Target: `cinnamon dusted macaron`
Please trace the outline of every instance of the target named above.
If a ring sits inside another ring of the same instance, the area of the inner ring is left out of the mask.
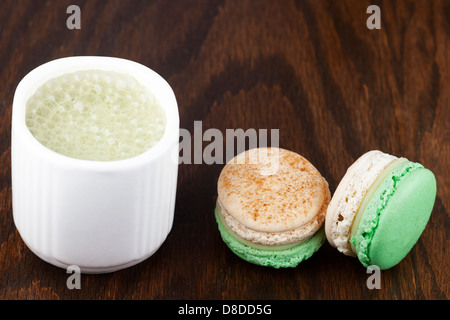
[[[318,171],[307,159],[296,153],[280,148],[255,148],[244,152],[238,155],[226,164],[221,173],[218,180],[218,195],[215,214],[221,236],[232,252],[247,261],[255,264],[277,268],[284,267],[295,267],[302,261],[312,256],[321,246],[325,240],[325,233],[323,227],[327,207],[330,201],[330,193],[327,182]]]
[[[350,166],[337,188],[329,205],[326,217],[325,227],[327,238],[330,244],[346,255],[357,257],[364,266],[376,265],[381,269],[388,269],[396,265],[408,254],[419,238],[428,223],[434,204],[436,195],[436,182],[434,174],[420,164],[412,162],[404,158],[399,158],[377,150],[373,150],[364,154]]]

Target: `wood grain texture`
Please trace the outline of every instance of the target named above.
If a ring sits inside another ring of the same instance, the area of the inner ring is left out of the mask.
[[[173,0],[167,1],[121,0],[59,1],[7,0],[0,5],[0,299],[448,299],[450,295],[449,273],[450,147],[450,2],[443,0],[430,1],[296,0],[269,1],[231,0]],[[143,263],[116,273],[101,275],[82,275],[81,291],[66,288],[67,273],[38,259],[24,244],[14,225],[11,206],[10,151],[11,106],[15,88],[25,74],[46,61],[71,55],[102,55],[122,57],[145,64],[162,75],[173,87],[179,103],[181,126],[193,133],[194,121],[201,120],[204,129],[279,129],[281,147],[298,152],[310,160],[327,179],[333,192],[349,165],[365,151],[377,149],[421,163],[435,173],[438,185],[436,204],[429,224],[411,253],[395,268],[381,272],[381,290],[368,290],[366,270],[355,259],[344,256],[326,243],[312,258],[293,269],[279,270],[260,267],[245,262],[231,253],[220,239],[213,214],[218,176],[223,164],[180,165],[174,225],[166,241],[157,253]],[[82,13],[82,30],[66,29],[66,8],[73,3],[79,5]],[[381,6],[382,30],[368,30],[366,8],[372,4]]]

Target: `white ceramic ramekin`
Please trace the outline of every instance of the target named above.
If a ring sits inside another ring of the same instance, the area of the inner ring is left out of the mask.
[[[63,58],[46,63],[33,70],[19,83],[14,96],[12,119],[12,193],[14,222],[24,242],[34,253],[44,260],[59,267],[66,268],[71,265],[76,265],[85,273],[102,273],[116,271],[138,263],[151,256],[164,242],[172,227],[177,183],[178,160],[173,156],[178,154],[179,128],[179,115],[175,96],[169,84],[159,75],[141,64],[120,58],[83,56]],[[155,94],[166,113],[166,130],[160,142],[145,153],[132,158],[116,161],[94,161],[74,159],[52,151],[37,141],[27,128],[25,121],[26,102],[38,87],[54,77],[82,70],[106,70],[129,74]]]

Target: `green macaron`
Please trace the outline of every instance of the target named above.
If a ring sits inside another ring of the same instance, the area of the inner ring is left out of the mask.
[[[420,164],[409,161],[404,158],[399,158],[377,151],[370,151],[359,158],[348,170],[335,192],[328,208],[325,226],[328,241],[340,251],[349,256],[356,256],[365,267],[372,266],[377,266],[382,270],[392,268],[405,258],[419,239],[429,220],[434,205],[436,194],[436,180],[434,174]]]

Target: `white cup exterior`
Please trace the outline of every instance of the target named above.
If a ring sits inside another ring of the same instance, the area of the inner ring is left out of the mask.
[[[178,167],[179,119],[177,102],[171,86],[154,71],[138,63],[120,58],[83,56],[58,59],[39,66],[24,77],[17,87],[13,101],[11,153],[13,216],[18,232],[30,250],[44,260],[63,269],[75,264],[85,273],[103,273],[116,271],[137,264],[154,254],[166,239],[173,224]],[[51,79],[64,74],[84,70],[104,70],[130,74],[141,84],[151,90],[159,101],[166,114],[166,129],[162,138],[154,147],[142,154],[128,159],[115,161],[95,161],[74,159],[52,151],[37,141],[28,129],[25,122],[26,102],[39,86]]]

